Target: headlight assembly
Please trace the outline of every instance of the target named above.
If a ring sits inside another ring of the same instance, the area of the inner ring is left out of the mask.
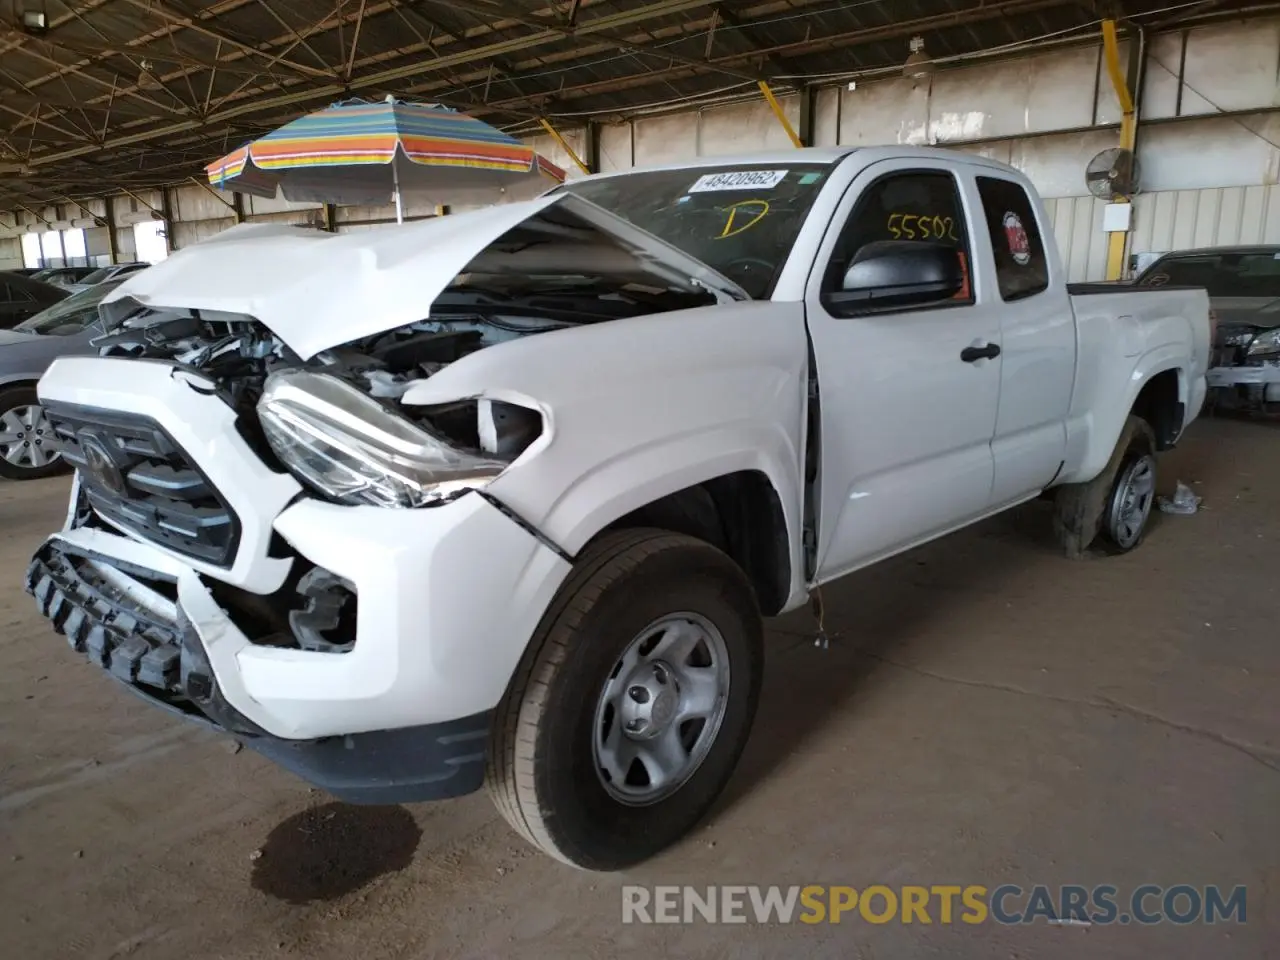
[[[1274,357],[1280,355],[1280,328],[1260,332],[1252,341],[1247,352],[1249,357],[1257,357],[1261,358]]]
[[[333,376],[303,370],[283,370],[268,377],[257,410],[267,440],[277,457],[296,477],[330,499],[347,504],[366,504],[387,507],[419,507],[446,499],[465,491],[483,486],[504,470],[508,464],[456,449],[440,437],[389,410],[375,400]]]

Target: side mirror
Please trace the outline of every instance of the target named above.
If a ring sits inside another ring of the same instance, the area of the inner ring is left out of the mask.
[[[860,249],[845,272],[840,288],[825,298],[842,312],[860,312],[883,308],[930,304],[951,299],[965,287],[965,274],[958,251],[950,245],[920,241],[891,241],[870,242]]]

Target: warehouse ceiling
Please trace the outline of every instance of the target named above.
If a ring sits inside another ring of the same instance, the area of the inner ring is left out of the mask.
[[[757,80],[768,80],[779,95],[809,84],[902,69],[912,37],[920,35],[935,60],[1009,54],[1033,45],[1096,37],[1101,15],[1127,16],[1146,26],[1167,27],[1264,7],[1248,0],[1074,0],[789,0],[782,2],[659,0],[0,0],[0,210],[182,181],[224,152],[305,112],[347,97],[380,98],[388,94],[457,107],[516,133],[535,128],[542,116],[566,127],[725,98],[758,95]]]

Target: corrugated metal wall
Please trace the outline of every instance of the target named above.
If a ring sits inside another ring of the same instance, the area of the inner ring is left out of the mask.
[[[1161,192],[1139,196],[1135,202],[1135,227],[1131,241],[1131,252],[1162,252],[1180,248],[1253,243],[1280,243],[1280,189],[1275,185]]]
[[[1130,254],[1161,253],[1179,249],[1242,244],[1280,244],[1280,185],[1154,192],[1140,195],[1134,199],[1134,226],[1130,241]],[[1107,236],[1102,230],[1103,202],[1092,197],[1074,197],[1045,201],[1070,281],[1098,280],[1105,276]]]

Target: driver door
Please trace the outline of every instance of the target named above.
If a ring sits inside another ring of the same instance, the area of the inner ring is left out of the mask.
[[[824,582],[963,525],[990,509],[994,472],[991,444],[996,422],[1001,376],[999,315],[983,304],[984,284],[973,255],[972,211],[979,209],[970,175],[955,165],[903,159],[876,164],[857,176],[842,200],[825,237],[806,294],[806,316],[816,362],[821,415],[816,580]],[[846,270],[865,246],[886,240],[925,242],[953,247],[965,279],[959,289],[902,304],[874,307],[834,303],[833,296],[846,281]]]

